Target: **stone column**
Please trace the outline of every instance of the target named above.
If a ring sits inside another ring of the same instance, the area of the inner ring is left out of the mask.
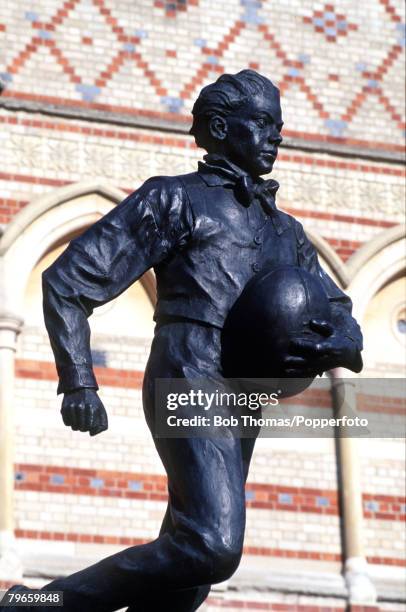
[[[368,572],[368,568],[363,545],[363,511],[360,462],[359,455],[359,440],[354,437],[342,437],[338,429],[337,443],[339,466],[340,491],[342,511],[344,548],[345,560],[344,565],[344,575],[348,591],[350,605],[375,605],[377,594]],[[340,367],[330,372],[332,383],[332,392],[335,418],[346,415],[351,418],[356,415],[356,379],[347,371]]]
[[[0,580],[19,580],[22,576],[22,566],[16,551],[14,536],[14,517],[13,506],[14,484],[14,415],[15,405],[14,401],[15,357],[17,337],[22,328],[23,322],[20,318],[11,314],[0,312],[0,501]]]

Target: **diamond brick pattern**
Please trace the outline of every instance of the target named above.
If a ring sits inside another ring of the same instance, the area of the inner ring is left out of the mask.
[[[373,0],[367,5],[348,1],[337,4],[315,4],[308,1],[293,0],[289,4],[267,0],[227,0],[220,5],[212,0],[141,0],[136,6],[129,0],[38,0],[34,10],[21,0],[0,9],[0,43],[4,49],[0,66],[0,79],[6,86],[5,95],[45,101],[63,105],[71,103],[127,112],[165,116],[180,121],[187,121],[194,99],[201,88],[224,71],[235,71],[249,66],[269,75],[281,89],[284,99],[286,129],[295,132],[307,132],[332,139],[389,142],[399,147],[403,144],[404,116],[404,98],[401,85],[404,65],[403,51],[405,42],[403,4],[397,0]],[[379,21],[379,31],[372,25]]]
[[[336,42],[338,36],[347,36],[350,31],[358,30],[358,25],[353,23],[348,22],[345,15],[336,13],[334,5],[325,4],[324,10],[315,10],[311,17],[305,16],[303,19],[304,23],[312,24],[316,32],[323,33],[329,42]]]

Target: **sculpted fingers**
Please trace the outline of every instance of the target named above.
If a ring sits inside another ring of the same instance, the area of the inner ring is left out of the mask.
[[[94,426],[93,428],[89,430],[89,435],[93,437],[94,436],[100,433],[106,429],[104,428],[102,428],[99,424],[98,426]]]
[[[103,429],[103,430],[107,430],[108,426],[108,418],[106,410],[105,411],[104,406],[101,415],[100,424]]]
[[[333,325],[329,322],[323,319],[312,319],[310,322],[310,327],[315,331],[321,334],[322,336],[327,337],[333,334],[334,333],[334,329]]]
[[[106,411],[95,389],[82,388],[65,394],[62,404],[61,412],[64,424],[70,427],[75,431],[88,432],[93,436],[108,428],[108,421]]]
[[[74,422],[75,416],[75,405],[74,403],[70,403],[68,404],[64,404],[61,409],[61,413],[63,421],[66,426],[71,426],[72,422]]]
[[[75,406],[75,427],[71,428],[84,432],[90,431],[99,426],[98,408],[90,403],[81,403]]]
[[[108,429],[108,419],[107,414],[103,406],[100,406],[95,417],[95,419],[91,428],[89,428],[89,432],[92,437]]]
[[[294,355],[303,355],[308,357],[309,359],[314,358],[318,358],[322,356],[330,353],[332,349],[332,345],[329,341],[325,340],[321,340],[317,342],[313,340],[305,339],[298,338],[291,341],[290,344],[290,349]]]
[[[289,347],[291,351],[294,355],[301,355],[306,356],[318,353],[319,348],[318,344],[312,340],[301,338],[296,338],[291,340]]]
[[[305,377],[315,377],[317,374],[320,375],[325,371],[331,367],[331,354],[324,342],[313,344],[310,351],[310,345],[303,345],[303,354],[301,350],[296,351],[304,356],[294,355],[288,355],[283,359],[284,371],[287,376],[300,378]]]
[[[303,369],[287,368],[285,372],[288,377],[291,378],[313,378],[319,373],[314,371],[314,369]]]
[[[84,403],[81,403],[76,405],[75,410],[75,427],[72,426],[72,429],[82,431],[86,431],[86,407]]]
[[[62,416],[63,422],[65,426],[69,426],[70,425],[70,421],[69,414],[68,406],[63,405],[60,412]]]
[[[288,355],[283,360],[285,367],[291,367],[293,368],[302,366],[305,367],[309,361],[299,356],[294,356]]]
[[[78,429],[78,427],[76,423],[76,416],[75,407],[73,407],[70,412],[70,419],[69,426],[70,426],[72,430],[77,431]]]
[[[78,403],[73,401],[63,405],[61,411],[63,421],[66,426],[70,426],[74,431],[86,431],[86,421],[85,406],[83,402]]]
[[[86,409],[85,418],[86,416],[85,425],[85,429],[81,431],[91,431],[94,427],[98,425],[98,419],[97,410],[95,406],[91,404],[86,404]]]

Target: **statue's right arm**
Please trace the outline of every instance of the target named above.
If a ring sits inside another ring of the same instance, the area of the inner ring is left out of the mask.
[[[148,180],[143,186],[72,242],[57,260],[43,274],[43,303],[45,324],[49,335],[59,377],[58,393],[65,393],[62,408],[62,414],[65,424],[94,434],[107,428],[107,418],[103,413],[104,408],[97,394],[98,387],[93,371],[90,344],[90,331],[88,320],[94,309],[117,297],[147,270],[162,261],[179,241],[187,238],[191,231],[192,219],[187,197],[179,181],[162,177]]]

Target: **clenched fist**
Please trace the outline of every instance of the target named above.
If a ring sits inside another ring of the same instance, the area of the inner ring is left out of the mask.
[[[61,412],[64,424],[71,427],[75,431],[89,432],[92,437],[108,429],[108,419],[106,411],[95,389],[83,388],[69,393],[65,393],[62,403]]]

